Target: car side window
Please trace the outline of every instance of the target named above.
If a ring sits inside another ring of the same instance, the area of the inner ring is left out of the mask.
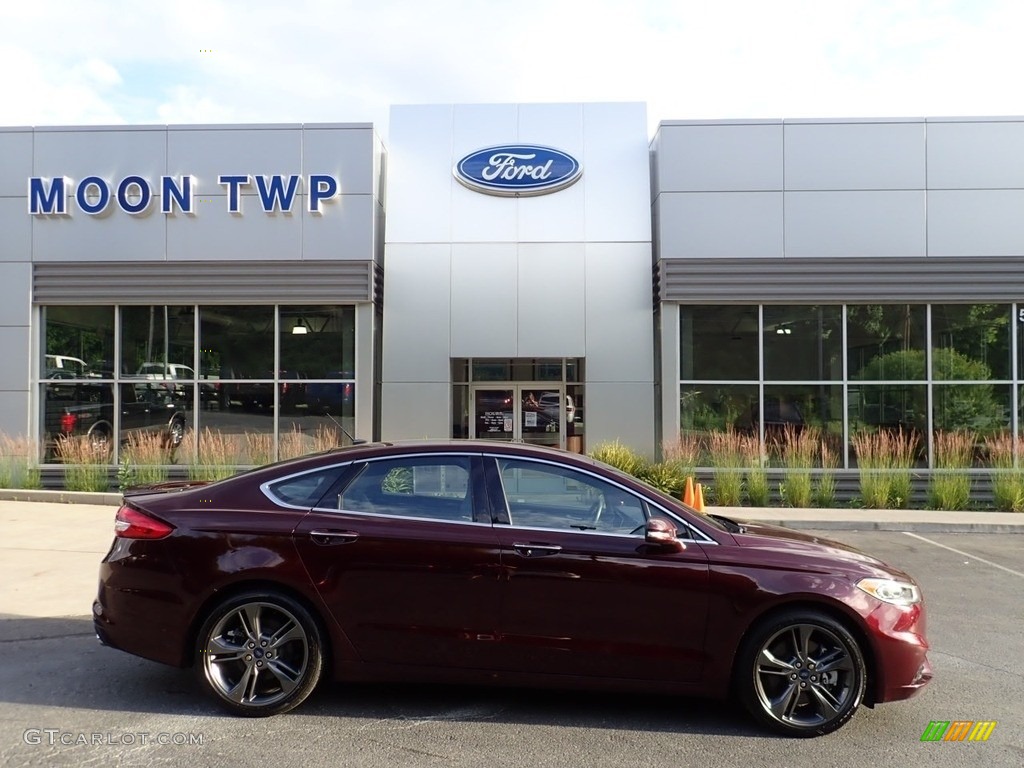
[[[334,467],[329,469],[310,472],[290,477],[270,484],[266,487],[269,494],[276,500],[286,505],[313,508],[341,475],[342,468]]]
[[[514,526],[577,530],[589,530],[607,533],[639,535],[646,519],[645,504],[640,498],[598,478],[564,467],[499,457],[498,466],[511,523]]]
[[[369,462],[338,496],[337,508],[346,511],[468,522],[474,520],[474,512],[471,477],[471,459],[464,456],[441,456],[393,459]]]

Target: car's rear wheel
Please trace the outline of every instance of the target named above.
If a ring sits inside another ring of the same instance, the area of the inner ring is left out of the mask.
[[[842,624],[823,614],[811,611],[780,614],[758,625],[744,643],[739,653],[736,681],[740,700],[756,720],[773,730],[790,736],[805,737],[824,735],[841,727],[852,718],[864,696],[867,675],[863,655],[856,640]]]
[[[227,711],[244,716],[267,716],[285,712],[299,705],[312,693],[320,678],[323,666],[323,643],[320,630],[315,620],[300,603],[282,594],[268,593],[248,593],[234,597],[214,609],[204,623],[197,637],[196,667],[200,683]]]

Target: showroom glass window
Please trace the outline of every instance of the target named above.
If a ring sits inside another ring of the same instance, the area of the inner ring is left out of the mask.
[[[1004,304],[976,304],[972,305],[932,305],[931,366],[934,379],[932,413],[934,430],[971,430],[983,436],[993,435],[1011,426],[1011,395],[1010,376],[1011,366],[1012,306]]]
[[[682,370],[681,415],[684,430],[715,431],[741,427],[752,419],[758,407],[759,351],[759,307],[755,305],[729,306],[680,306],[680,358]],[[738,382],[754,382],[746,385]]]
[[[981,439],[999,433],[1024,431],[1024,306],[1017,304],[891,304],[722,306],[680,306],[680,426],[683,434],[702,434],[731,428],[770,441],[788,425],[818,427],[844,458],[844,466],[855,466],[856,458],[847,448],[851,436],[863,431],[909,431],[919,436],[921,464],[929,463],[930,432],[969,429]],[[722,351],[736,349],[735,357]]]
[[[347,306],[126,305],[122,306],[50,306],[42,308],[42,349],[40,371],[41,432],[48,447],[59,433],[74,435],[101,420],[110,434],[110,461],[117,462],[122,444],[138,432],[165,429],[172,415],[181,414],[186,424],[186,435],[172,462],[185,465],[217,456],[239,467],[334,446],[346,440],[338,425],[355,434],[355,307]],[[157,402],[160,410],[142,407]]]
[[[55,459],[59,438],[90,434],[100,444],[109,444],[113,432],[115,360],[115,312],[112,306],[52,306],[43,309],[42,355],[40,360],[39,385],[41,452],[45,461]]]

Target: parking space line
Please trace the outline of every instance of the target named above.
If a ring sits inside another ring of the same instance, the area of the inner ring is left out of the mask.
[[[1024,578],[1024,572],[1017,571],[986,559],[948,546],[919,535],[911,532],[903,531],[904,534],[971,559],[976,560],[1022,578]]]

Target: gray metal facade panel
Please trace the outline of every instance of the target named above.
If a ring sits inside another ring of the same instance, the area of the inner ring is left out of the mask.
[[[1024,292],[1024,259],[1019,257],[921,258],[884,257],[835,259],[817,258],[736,259],[665,259],[659,262],[655,279],[660,300],[690,304],[769,303],[885,303],[1001,301],[1017,301]]]
[[[160,262],[38,262],[33,264],[32,299],[35,304],[133,304],[176,303],[184,304],[313,303],[364,302],[375,300],[375,264],[368,261],[315,261],[206,263]]]

